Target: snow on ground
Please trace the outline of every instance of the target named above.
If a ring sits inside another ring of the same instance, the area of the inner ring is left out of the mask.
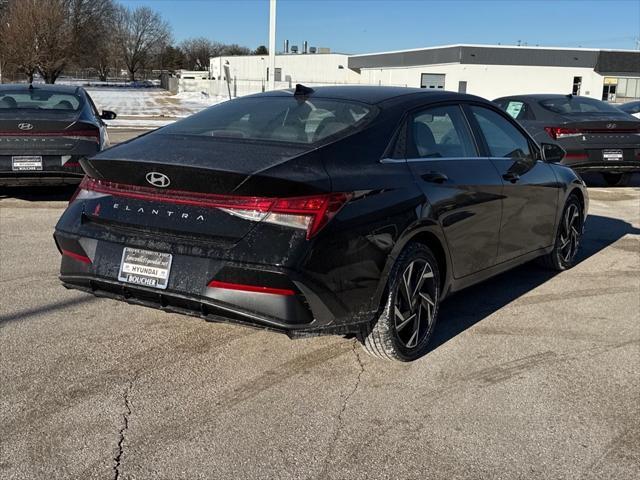
[[[110,110],[117,113],[118,119],[106,122],[109,126],[126,127],[141,127],[156,128],[171,123],[176,119],[183,118],[198,112],[212,105],[219,103],[226,99],[219,97],[210,97],[206,94],[194,92],[186,92],[174,95],[165,90],[154,88],[101,88],[89,87],[87,90],[99,110]]]

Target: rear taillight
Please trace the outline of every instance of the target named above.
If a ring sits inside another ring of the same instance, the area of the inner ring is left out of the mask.
[[[143,200],[208,208],[216,208],[247,220],[274,224],[306,230],[308,240],[318,233],[337,213],[353,195],[349,193],[333,193],[299,197],[281,198],[223,195],[174,190],[162,190],[112,182],[85,177],[71,201],[91,198],[103,194]]]
[[[544,129],[551,138],[556,139],[566,138],[570,137],[574,137],[582,135],[581,131],[577,129],[560,127],[544,127]]]
[[[90,258],[85,255],[79,254],[68,250],[62,249],[61,252],[63,256],[66,256],[75,260],[86,264],[90,264],[92,263]]]
[[[264,293],[276,295],[287,296],[295,295],[294,291],[290,289],[276,288],[265,286],[252,285],[232,283],[213,280],[208,284],[208,288],[217,288],[256,293]]]
[[[269,210],[263,211],[251,207],[245,208],[238,204],[233,207],[222,207],[221,209],[227,213],[251,220],[262,221],[273,224],[306,230],[308,239],[312,237],[328,223],[349,199],[351,195],[344,193],[334,193],[324,195],[301,197],[270,199],[271,204]]]

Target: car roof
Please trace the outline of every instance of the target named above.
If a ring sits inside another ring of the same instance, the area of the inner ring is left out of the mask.
[[[83,90],[82,87],[70,85],[41,84],[31,84],[22,83],[18,84],[0,84],[0,92],[5,91],[18,91],[41,90],[52,91],[71,94],[79,94]]]
[[[514,99],[516,98],[532,100],[545,100],[565,98],[573,98],[573,97],[599,101],[599,100],[590,97],[566,94],[522,94],[518,95],[509,95],[497,98],[494,101],[506,99]]]
[[[350,85],[344,85],[342,86],[333,86],[313,87],[313,92],[308,96],[312,98],[326,98],[356,101],[371,104],[378,104],[393,99],[399,99],[410,96],[414,100],[419,96],[432,101],[436,101],[469,99],[487,101],[475,96],[442,90],[431,90],[419,88],[386,86]],[[272,91],[248,96],[251,97],[261,97],[284,96],[292,95],[295,91],[294,89]]]

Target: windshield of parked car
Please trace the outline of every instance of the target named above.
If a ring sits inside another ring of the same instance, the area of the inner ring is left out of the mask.
[[[372,107],[355,102],[321,98],[298,98],[291,96],[283,97],[259,97],[240,99],[224,102],[162,129],[160,133],[204,136],[310,144],[329,138],[340,138],[360,128],[373,117]]]
[[[542,107],[555,113],[563,114],[586,113],[619,113],[619,110],[611,105],[601,101],[586,97],[569,96],[571,97],[559,97],[546,99],[539,102]]]
[[[8,91],[4,90],[0,91],[0,113],[10,110],[20,110],[24,109],[39,110],[45,110],[54,112],[73,111],[78,111],[82,103],[81,97],[70,93],[65,93],[37,88],[32,90],[24,90]]]

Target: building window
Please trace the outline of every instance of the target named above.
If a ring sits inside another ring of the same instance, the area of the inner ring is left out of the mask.
[[[467,81],[459,81],[458,90],[459,93],[466,93],[467,91]]]
[[[582,81],[582,77],[580,76],[576,76],[578,77],[574,77],[573,82],[572,94],[575,95],[580,95]]]
[[[421,73],[421,82],[420,87],[430,89],[445,89],[445,74],[431,74]]]
[[[625,103],[633,100],[640,99],[640,77],[606,77],[604,80],[602,100],[607,101],[614,101],[622,103]]]

